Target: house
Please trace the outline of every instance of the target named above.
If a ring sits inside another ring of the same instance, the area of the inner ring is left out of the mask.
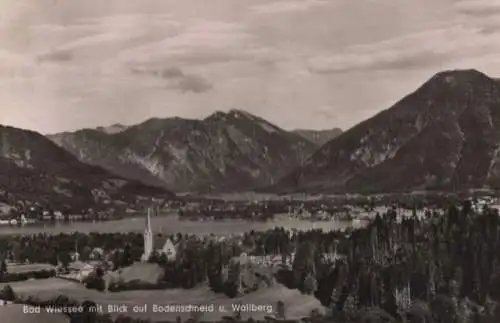
[[[80,254],[76,251],[72,252],[70,252],[70,257],[71,261],[78,261],[80,258]]]
[[[77,274],[76,276],[77,280],[81,282],[85,280],[88,277],[95,271],[96,267],[88,263],[86,264],[85,264]]]
[[[176,258],[177,252],[176,246],[175,246],[170,238],[168,238],[165,243],[163,247],[159,252],[160,254],[164,254],[166,255],[168,260],[173,260]]]
[[[102,260],[104,257],[104,250],[101,248],[97,247],[93,249],[90,254],[89,257],[91,260]]]
[[[88,263],[80,261],[75,261],[68,265],[69,274],[63,275],[61,277],[72,280],[80,282],[82,282],[90,275],[94,272],[97,267],[97,264],[93,263]]]

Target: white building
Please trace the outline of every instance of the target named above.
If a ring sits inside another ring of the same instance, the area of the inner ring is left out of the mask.
[[[62,277],[80,282],[82,282],[96,270],[96,264],[87,263],[80,261],[75,261],[68,266],[70,273],[66,275],[62,276]]]
[[[144,252],[140,260],[144,262],[148,261],[153,251],[153,236],[151,228],[151,209],[149,208],[147,213],[146,220],[146,225],[145,230],[143,235],[144,239]]]
[[[160,254],[164,254],[166,255],[168,260],[170,260],[170,261],[175,259],[177,254],[177,250],[175,246],[170,238],[168,238],[165,243],[163,247],[159,252]]]

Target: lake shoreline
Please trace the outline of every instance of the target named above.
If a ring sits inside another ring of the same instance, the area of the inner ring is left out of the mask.
[[[218,221],[199,221],[181,220],[175,215],[162,215],[151,219],[155,233],[181,233],[203,235],[209,234],[222,235],[232,235],[252,231],[266,231],[278,227],[282,227],[286,229],[294,229],[303,231],[313,229],[320,229],[328,231],[343,229],[352,226],[356,227],[364,225],[363,221],[360,223],[349,221],[338,220],[324,221],[315,221],[290,218],[277,218],[267,221],[249,221],[238,219],[230,219]],[[48,234],[71,233],[77,232],[84,233],[98,232],[105,233],[143,232],[144,228],[144,217],[129,217],[124,219],[116,220],[85,222],[55,223],[33,224],[22,226],[0,226],[0,236],[5,235],[33,234],[42,233]]]

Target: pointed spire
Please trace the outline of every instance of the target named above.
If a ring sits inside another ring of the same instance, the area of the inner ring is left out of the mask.
[[[148,208],[146,220],[146,228],[145,230],[149,232],[151,232],[151,212],[152,212],[151,208]]]

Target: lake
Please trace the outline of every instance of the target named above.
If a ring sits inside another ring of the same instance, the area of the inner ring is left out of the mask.
[[[307,220],[296,219],[292,219],[282,216],[277,216],[274,220],[265,222],[250,222],[237,219],[232,219],[221,221],[180,221],[176,215],[166,215],[151,218],[151,226],[154,233],[181,233],[196,234],[200,235],[210,233],[218,235],[223,235],[236,234],[251,231],[265,231],[277,227],[283,227],[287,229],[307,230],[312,229],[321,229],[326,231],[342,229],[355,226],[362,226],[367,222],[363,221],[356,223],[349,221],[341,221],[337,220],[312,222]],[[143,232],[145,225],[145,219],[142,217],[132,217],[119,220],[96,222],[83,222],[61,223],[40,225],[12,226],[0,226],[0,235],[11,234],[30,234],[43,232],[48,234],[69,233],[78,231],[83,233],[94,232]]]

